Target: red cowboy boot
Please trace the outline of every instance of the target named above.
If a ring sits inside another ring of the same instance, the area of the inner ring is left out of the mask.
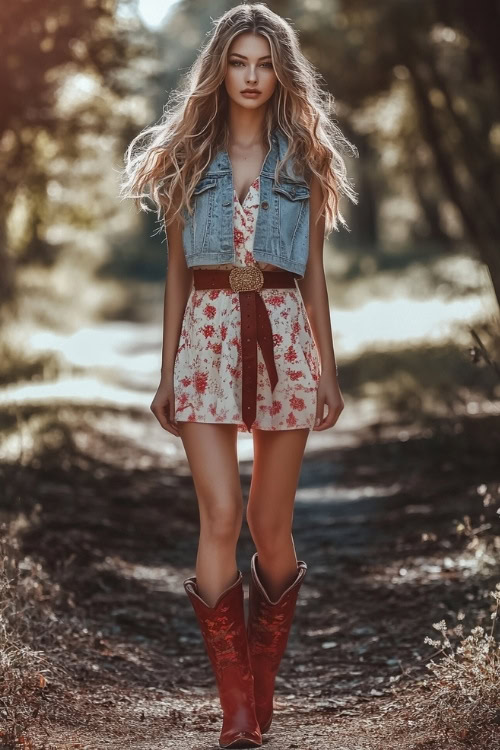
[[[254,685],[250,665],[244,615],[243,578],[239,570],[236,581],[221,594],[213,607],[209,607],[199,595],[195,576],[184,580],[184,586],[195,612],[216,679],[223,716],[223,724],[219,739],[219,746],[223,748],[262,746],[262,739],[255,711]]]
[[[247,627],[247,633],[251,664],[253,673],[256,704],[256,713],[262,735],[269,730],[273,716],[273,700],[275,679],[288,639],[290,629],[294,614],[298,592],[308,567],[304,561],[297,561],[297,577],[288,588],[284,591],[275,603],[270,600],[257,573],[257,552],[251,559],[251,573],[249,599],[249,613]]]

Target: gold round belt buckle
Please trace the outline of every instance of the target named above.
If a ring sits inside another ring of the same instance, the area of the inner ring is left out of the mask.
[[[249,266],[245,267],[231,269],[229,276],[229,282],[232,290],[237,292],[244,291],[252,291],[261,289],[264,282],[264,277],[261,269],[257,266]]]

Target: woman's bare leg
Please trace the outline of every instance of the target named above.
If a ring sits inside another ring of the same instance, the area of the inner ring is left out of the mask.
[[[243,505],[237,453],[237,425],[227,424],[213,424],[176,421],[183,443],[195,486],[200,516],[200,533],[196,564],[196,575],[199,594],[209,606],[214,606],[218,596],[234,582],[237,576],[236,549],[242,523]]]
[[[293,582],[297,575],[297,561],[292,533],[293,512],[296,490],[300,474],[303,456],[309,432],[308,428],[292,430],[272,431],[253,429],[254,457],[253,471],[246,515],[250,531],[258,552],[258,574],[271,600],[276,601],[284,590]]]

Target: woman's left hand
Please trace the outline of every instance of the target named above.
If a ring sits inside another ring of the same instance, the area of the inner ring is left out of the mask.
[[[329,429],[334,426],[344,408],[344,402],[341,394],[336,375],[326,372],[322,372],[320,378],[317,393],[317,398],[316,419],[314,429],[316,431]],[[325,404],[329,408],[326,417],[323,417],[324,409]]]

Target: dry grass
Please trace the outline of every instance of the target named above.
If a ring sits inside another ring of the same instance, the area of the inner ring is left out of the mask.
[[[432,675],[420,682],[410,681],[408,685],[395,690],[400,715],[390,720],[395,736],[399,734],[403,723],[411,738],[405,733],[400,746],[410,750],[500,750],[500,643],[495,633],[495,628],[500,606],[500,582],[488,594],[493,600],[489,613],[481,609],[477,612],[477,620],[484,621],[488,616],[492,623],[488,633],[484,626],[476,623],[466,636],[462,622],[467,614],[463,611],[454,614],[458,623],[449,628],[444,619],[431,625],[441,637],[425,637],[423,642],[436,649],[426,666]],[[474,526],[469,515],[456,524],[456,533],[466,541],[464,552],[474,554],[482,559],[497,560],[500,538],[493,533],[492,525],[481,514],[479,525]],[[484,507],[498,506],[500,499],[500,485],[479,485],[478,492]],[[403,674],[391,679],[395,683],[409,675]],[[500,507],[495,514],[500,514]]]
[[[424,642],[439,649],[427,665],[433,676],[423,682],[423,693],[420,699],[415,701],[407,715],[408,725],[412,732],[421,733],[427,737],[414,747],[423,748],[486,748],[493,750],[500,748],[500,645],[493,634],[500,601],[500,582],[494,591],[489,592],[495,601],[495,609],[491,614],[493,621],[490,634],[480,625],[474,626],[468,635],[464,635],[461,623],[450,629],[444,620],[432,625],[440,633],[442,638],[434,639],[427,636]],[[463,613],[458,613],[458,619],[463,619]],[[441,660],[434,660],[440,654]]]
[[[64,674],[64,669],[47,658],[48,647],[59,626],[51,606],[56,588],[44,575],[41,566],[19,552],[17,532],[31,521],[21,514],[12,524],[4,522],[0,528],[0,715],[1,719],[0,750],[12,750],[19,748],[33,748],[31,732],[35,726],[42,727],[48,722],[47,710],[50,705],[46,697],[48,683],[58,682]]]

